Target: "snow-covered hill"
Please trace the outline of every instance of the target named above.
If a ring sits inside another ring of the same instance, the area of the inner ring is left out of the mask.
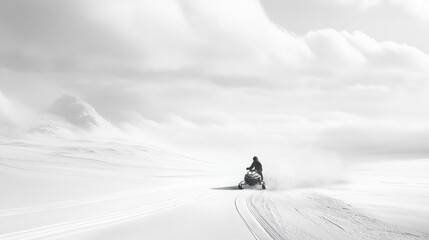
[[[65,94],[55,101],[55,102],[50,109],[50,112],[56,115],[61,117],[68,122],[74,125],[83,129],[89,130],[100,129],[114,129],[111,123],[105,119],[90,105],[77,96]]]
[[[32,127],[27,131],[25,135],[51,137],[77,137],[83,134],[87,136],[93,135],[94,136],[118,136],[122,133],[119,129],[99,114],[94,107],[89,104],[79,97],[74,95],[64,94],[55,101],[48,110],[46,114],[42,114],[38,116],[40,124]]]

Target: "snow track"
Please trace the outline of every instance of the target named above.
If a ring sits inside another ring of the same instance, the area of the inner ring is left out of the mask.
[[[393,225],[373,217],[358,209],[339,200],[323,194],[304,192],[287,192],[244,191],[239,193],[235,200],[236,209],[246,226],[253,235],[255,239],[273,239],[277,240],[288,239],[323,240],[341,240],[345,239],[362,240],[390,239],[395,240],[406,240],[429,239],[429,234],[400,226]]]
[[[108,201],[112,200],[123,199],[151,193],[159,192],[164,191],[170,188],[160,188],[160,189],[140,191],[126,191],[103,195],[101,196],[87,197],[85,198],[62,201],[44,204],[36,206],[24,207],[9,209],[0,210],[0,217],[3,217],[16,215],[34,213],[59,209],[74,207],[90,204],[99,203]]]
[[[176,207],[191,203],[211,195],[206,191],[198,191],[200,192],[187,193],[174,198],[152,204],[120,211],[113,212],[108,214],[102,214],[97,216],[63,222],[61,223],[42,226],[0,235],[0,239],[5,240],[14,240],[18,239],[22,240],[27,239],[37,239],[50,237],[58,235],[62,235],[72,231],[81,230],[97,227],[101,227],[110,224],[114,224],[139,218]]]
[[[253,235],[255,239],[261,240],[266,239],[270,239],[281,240],[288,239],[281,235],[274,225],[270,224],[268,220],[264,218],[255,206],[254,197],[256,193],[243,192],[238,195],[235,200],[236,209],[246,226]]]
[[[283,240],[287,238],[282,237],[275,228],[275,226],[270,224],[261,214],[255,206],[254,203],[253,199],[255,195],[256,194],[250,194],[252,195],[248,196],[246,200],[247,206],[250,211],[254,217],[269,235],[270,235],[271,239],[279,240]]]

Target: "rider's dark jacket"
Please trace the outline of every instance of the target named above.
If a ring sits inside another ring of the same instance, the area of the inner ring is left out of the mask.
[[[258,161],[254,161],[250,167],[248,168],[251,169],[255,168],[257,172],[262,172],[263,168],[262,170],[262,164]]]

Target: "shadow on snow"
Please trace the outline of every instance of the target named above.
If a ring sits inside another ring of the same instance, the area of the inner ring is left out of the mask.
[[[241,190],[237,187],[239,186],[227,186],[223,187],[211,188],[213,190]]]

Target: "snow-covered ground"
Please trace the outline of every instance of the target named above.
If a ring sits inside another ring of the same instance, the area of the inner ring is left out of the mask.
[[[429,223],[427,220],[429,216],[429,177],[427,173],[429,172],[429,159],[421,159],[419,160],[402,160],[374,162],[363,163],[356,166],[350,171],[345,184],[340,184],[331,186],[317,191],[319,192],[343,199],[353,205],[364,209],[369,213],[377,217],[396,224],[402,225],[422,231],[428,231],[429,227]]]
[[[189,158],[151,146],[127,143],[119,140],[76,140],[34,138],[1,138],[0,143],[0,239],[208,239],[429,239],[429,227],[425,220],[429,216],[427,207],[429,186],[428,177],[424,174],[428,169],[428,165],[424,160],[405,163],[362,165],[355,168],[346,183],[318,188],[271,190],[269,181],[267,191],[252,189],[238,190],[236,185],[242,178],[242,168],[232,172],[229,163],[214,163]],[[381,166],[391,166],[387,170]]]

